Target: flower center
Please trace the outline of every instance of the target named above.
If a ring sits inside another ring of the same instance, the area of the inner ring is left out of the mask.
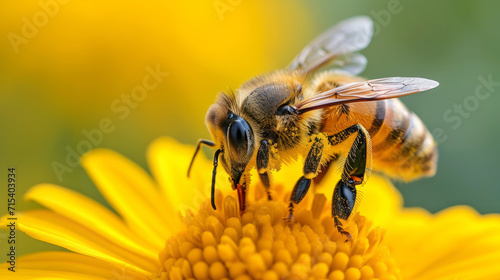
[[[222,198],[219,192],[219,197],[224,200],[215,212],[208,201],[202,206],[197,214],[188,211],[183,218],[186,226],[179,234],[170,238],[160,256],[161,269],[159,274],[162,279],[181,279],[185,278],[206,279],[344,279],[400,279],[400,272],[383,241],[384,231],[379,228],[373,228],[366,218],[358,214],[353,217],[351,221],[345,224],[345,229],[353,235],[352,240],[346,242],[346,237],[338,233],[325,205],[326,197],[322,194],[315,194],[311,209],[297,208],[293,222],[288,222],[283,219],[287,213],[287,204],[282,201],[268,201],[263,199],[250,203],[244,215],[240,217],[236,199],[229,195]]]

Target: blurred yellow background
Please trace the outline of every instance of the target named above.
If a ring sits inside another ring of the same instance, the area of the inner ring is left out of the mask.
[[[302,47],[323,30],[345,18],[357,15],[370,15],[376,23],[376,34],[370,46],[362,52],[367,56],[369,63],[364,75],[369,78],[392,76],[421,76],[439,81],[442,85],[432,92],[404,98],[405,104],[420,116],[430,130],[439,134],[440,162],[437,176],[401,187],[407,205],[424,207],[434,212],[455,204],[469,204],[484,212],[500,212],[498,201],[500,190],[495,174],[499,166],[498,130],[498,85],[492,86],[491,97],[463,116],[454,111],[454,105],[470,101],[482,78],[500,82],[498,50],[500,46],[495,11],[499,4],[493,1],[472,2],[466,1],[355,1],[258,1],[236,0],[156,1],[87,1],[27,0],[21,2],[5,1],[0,4],[0,135],[1,178],[6,178],[7,167],[15,166],[17,174],[17,210],[33,209],[40,206],[21,200],[22,194],[33,185],[44,182],[55,183],[77,190],[107,205],[80,166],[73,163],[77,155],[91,148],[103,147],[115,150],[146,167],[145,149],[154,138],[167,135],[186,143],[195,143],[197,139],[209,137],[203,122],[205,113],[219,91],[235,87],[253,76],[286,66]],[[33,241],[19,233],[20,243],[18,254],[55,247]],[[0,206],[4,214],[7,193],[2,184],[0,196]]]

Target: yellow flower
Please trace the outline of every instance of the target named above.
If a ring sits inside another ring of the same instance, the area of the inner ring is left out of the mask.
[[[292,166],[277,173],[273,187],[273,201],[267,201],[263,187],[256,181],[250,186],[247,211],[240,217],[236,197],[222,171],[218,175],[217,210],[212,209],[205,193],[209,188],[211,172],[210,161],[200,159],[196,162],[190,179],[186,179],[186,170],[194,147],[179,144],[170,139],[164,138],[154,142],[148,152],[148,159],[154,181],[147,172],[117,153],[102,149],[92,151],[82,158],[82,164],[103,195],[117,214],[89,198],[65,188],[49,184],[36,185],[26,194],[26,198],[37,202],[49,209],[28,211],[18,215],[17,225],[19,229],[37,239],[64,247],[73,252],[42,252],[20,257],[16,261],[16,272],[7,271],[10,264],[2,264],[0,276],[12,279],[178,279],[186,278],[203,279],[467,279],[498,279],[500,275],[500,217],[496,215],[480,215],[466,206],[454,207],[433,215],[421,209],[404,209],[400,195],[386,180],[378,176],[372,176],[368,184],[363,187],[364,197],[357,213],[346,224],[346,228],[354,237],[348,242],[337,232],[329,215],[330,207],[323,192],[330,194],[336,178],[327,176],[325,185],[316,194],[310,193],[296,209],[293,224],[284,220],[294,171]],[[2,224],[8,224],[4,216]]]

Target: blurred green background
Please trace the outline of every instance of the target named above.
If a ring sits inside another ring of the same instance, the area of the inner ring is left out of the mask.
[[[499,10],[500,2],[490,1],[284,1],[213,0],[201,1],[80,1],[32,0],[23,2],[3,1],[0,5],[0,136],[1,179],[0,208],[3,214],[6,210],[7,167],[15,166],[17,174],[17,211],[39,208],[35,203],[25,202],[20,199],[29,188],[37,183],[50,182],[74,189],[107,205],[80,166],[68,166],[67,157],[88,150],[84,143],[89,133],[95,138],[90,148],[105,147],[118,151],[146,168],[145,151],[150,141],[161,136],[171,136],[182,142],[194,144],[198,138],[209,138],[203,121],[205,113],[219,91],[235,87],[253,76],[286,66],[302,47],[322,31],[343,19],[357,15],[370,15],[376,23],[376,33],[370,46],[362,52],[368,58],[369,64],[363,76],[370,78],[393,76],[418,76],[438,80],[441,85],[431,92],[403,98],[404,103],[424,121],[439,143],[439,167],[436,177],[407,184],[395,183],[404,195],[405,206],[419,206],[435,212],[453,205],[468,203],[482,213],[500,212],[500,187],[496,177],[499,168],[500,148],[497,143],[499,138],[500,73],[496,69],[500,65]],[[18,254],[57,247],[35,241],[18,232]],[[109,132],[96,133],[103,120],[110,123]],[[58,175],[54,170],[54,165],[68,167]],[[150,76],[153,71],[163,72],[160,76]],[[147,90],[140,89],[146,79]],[[0,242],[3,251],[5,239]]]

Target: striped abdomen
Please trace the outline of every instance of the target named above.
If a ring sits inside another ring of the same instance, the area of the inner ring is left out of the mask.
[[[432,136],[418,117],[407,109],[398,99],[390,99],[380,101],[348,104],[332,107],[326,110],[322,131],[330,136],[350,126],[358,123],[364,126],[372,138],[373,169],[384,172],[391,177],[409,181],[420,177],[433,176],[436,170],[437,153],[436,145]]]
[[[373,169],[383,172],[391,177],[407,181],[435,175],[437,165],[437,151],[436,144],[432,136],[420,119],[406,108],[397,98],[378,101],[353,103],[343,105],[333,106],[325,109],[323,123],[321,131],[329,135],[333,135],[355,124],[360,124],[367,130],[371,137],[372,145]],[[312,94],[322,92],[338,86],[342,86],[349,83],[364,81],[363,78],[328,71],[324,71],[315,77],[310,88]],[[342,151],[348,152],[349,148],[342,146]]]

